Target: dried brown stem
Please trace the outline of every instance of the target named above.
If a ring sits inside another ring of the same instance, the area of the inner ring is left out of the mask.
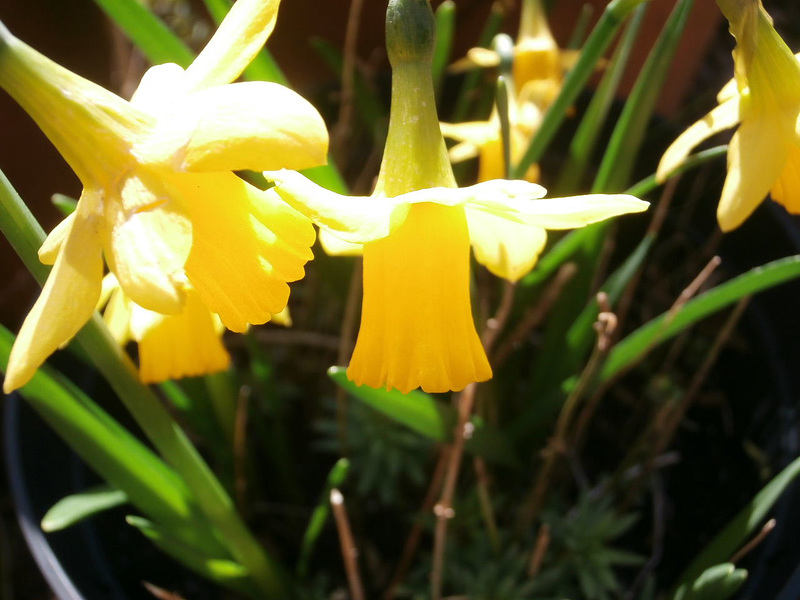
[[[348,140],[349,132],[353,130],[351,124],[354,112],[354,97],[355,63],[357,43],[363,5],[364,0],[352,0],[350,5],[344,43],[342,69],[342,84],[340,100],[340,109],[337,121],[333,129],[331,137],[337,145],[337,150],[344,148]]]
[[[777,522],[776,519],[772,518],[764,524],[764,525],[757,535],[736,552],[730,560],[731,563],[737,563],[742,559],[750,552],[757,547],[776,526]]]
[[[352,533],[344,504],[344,497],[338,489],[334,488],[330,493],[330,501],[339,536],[342,555],[352,600],[365,600],[365,595],[358,568],[358,551]]]
[[[505,340],[491,357],[492,366],[496,368],[503,364],[515,350],[517,346],[525,340],[531,331],[539,325],[560,296],[561,292],[568,281],[576,274],[577,270],[576,264],[571,262],[563,265],[559,270],[543,294],[538,303],[530,307],[518,324],[509,334]]]
[[[527,572],[530,578],[536,577],[540,571],[543,563],[544,557],[551,541],[550,528],[548,524],[543,523],[538,532],[536,541]]]
[[[431,595],[434,600],[439,600],[441,596],[447,529],[448,521],[456,515],[452,506],[466,440],[471,434],[472,429],[469,425],[469,419],[472,413],[475,400],[477,386],[473,383],[467,386],[458,396],[458,422],[454,433],[454,437],[445,472],[443,488],[440,498],[433,510],[437,520],[435,528],[431,578]]]
[[[495,316],[487,320],[482,336],[482,341],[486,354],[490,354],[499,336],[507,323],[513,307],[514,297],[516,287],[515,283],[503,280],[503,291],[500,303]]]
[[[475,456],[473,462],[474,467],[476,474],[476,484],[481,511],[483,517],[486,525],[490,542],[494,551],[498,553],[501,549],[497,525],[493,510],[491,499],[489,492],[489,477],[486,468],[485,461],[480,457]]]
[[[384,595],[384,600],[393,600],[397,587],[404,579],[419,545],[424,528],[420,522],[415,522],[406,540],[400,560]],[[441,487],[450,451],[449,446],[443,446],[438,459],[421,509],[422,514],[432,510]]]
[[[680,178],[676,177],[669,180],[666,184],[657,204],[646,233],[647,236],[656,237],[663,226],[669,207],[671,206],[677,184]],[[618,302],[616,311],[620,325],[624,323],[633,302],[634,295],[642,275],[643,269],[639,268],[631,278],[625,287]]]
[[[585,392],[603,361],[610,347],[610,341],[616,326],[616,318],[610,310],[607,295],[601,292],[596,295],[600,310],[595,327],[598,333],[598,340],[586,366],[583,370],[578,381],[564,402],[556,424],[554,435],[549,440],[547,446],[542,452],[543,461],[534,485],[522,507],[519,518],[519,529],[524,531],[531,527],[545,504],[549,487],[560,457],[566,453],[569,447],[568,434],[577,408]]]

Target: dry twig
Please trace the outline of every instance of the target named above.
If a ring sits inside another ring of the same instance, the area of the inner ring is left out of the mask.
[[[365,600],[365,595],[357,564],[358,552],[352,533],[344,504],[344,498],[340,491],[335,488],[330,491],[330,501],[339,536],[343,561],[347,575],[348,583],[352,600]]]

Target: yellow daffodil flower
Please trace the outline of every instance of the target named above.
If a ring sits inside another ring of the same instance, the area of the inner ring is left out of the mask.
[[[513,68],[513,78],[515,87],[521,96],[536,104],[541,111],[545,111],[560,91],[565,71],[573,65],[578,55],[577,51],[560,50],[551,32],[541,0],[523,0],[518,35],[514,49]],[[473,66],[484,67],[497,67],[500,63],[500,57],[496,51],[478,47],[470,49],[464,59],[457,61],[450,69],[457,72]]]
[[[478,156],[478,182],[488,181],[505,177],[506,171],[503,155],[503,148],[500,119],[496,107],[488,120],[462,123],[440,123],[443,136],[458,141],[449,151],[450,160],[453,164]],[[509,95],[509,104],[508,108],[511,158],[514,165],[522,157],[533,134],[539,127],[543,114],[533,102],[517,103],[513,93]],[[532,165],[525,176],[526,180],[534,182],[538,180],[539,174],[538,165]]]
[[[186,289],[186,299],[182,312],[176,315],[166,315],[145,309],[129,299],[122,290],[112,272],[103,279],[103,289],[98,307],[104,307],[103,318],[117,342],[123,346],[133,340],[138,344],[140,380],[146,383],[160,382],[170,379],[202,375],[227,369],[230,363],[230,357],[221,340],[224,328],[218,317],[207,309],[195,291]]]
[[[768,193],[791,213],[800,214],[800,68],[800,63],[774,29],[772,21],[759,0],[717,0],[730,25],[730,31],[738,43],[733,51],[735,82],[725,86],[718,96],[719,105],[675,140],[662,158],[656,176],[662,181],[682,163],[696,145],[722,130],[739,125],[728,147],[728,171],[717,212],[718,223],[723,231],[730,231],[742,224],[765,198]]]
[[[273,191],[262,192],[236,176],[232,170],[246,169],[305,168],[325,162],[328,135],[319,113],[299,95],[277,84],[262,82],[232,83],[264,44],[275,24],[279,0],[238,0],[203,52],[186,70],[172,63],[151,68],[145,75],[130,103],[52,62],[17,39],[0,23],[0,85],[29,113],[78,175],[84,187],[76,211],[53,230],[40,251],[41,260],[54,266],[40,296],[22,326],[10,358],[4,386],[7,392],[25,384],[44,360],[81,328],[91,315],[100,296],[104,259],[127,297],[143,308],[167,315],[186,314],[189,290],[231,330],[242,331],[251,323],[263,323],[286,306],[289,282],[302,278],[315,234],[307,219],[285,205]]]
[[[491,369],[475,329],[469,295],[470,241],[479,260],[512,279],[536,259],[526,234],[538,232],[542,226],[556,229],[577,227],[622,213],[643,211],[648,203],[626,195],[583,197],[541,200],[545,189],[528,181],[493,180],[458,190],[439,127],[430,68],[434,41],[433,15],[427,0],[391,0],[387,13],[387,49],[393,69],[392,96],[388,137],[376,188],[371,197],[349,197],[331,193],[292,171],[266,172],[265,177],[276,182],[276,191],[285,201],[346,242],[364,243],[363,300],[361,326],[347,374],[356,384],[408,391],[420,387],[429,393],[463,389],[468,383],[490,379]]]

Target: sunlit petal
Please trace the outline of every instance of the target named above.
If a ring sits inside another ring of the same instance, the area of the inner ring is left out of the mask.
[[[153,134],[136,146],[137,155],[145,162],[168,164],[177,170],[195,171],[268,170],[283,168],[302,169],[325,163],[328,143],[327,129],[320,115],[310,103],[293,91],[283,86],[265,82],[247,82],[209,88],[189,95],[170,112],[163,114]]]
[[[322,227],[330,229],[342,240],[355,243],[362,243],[386,237],[392,229],[392,225],[398,226],[404,219],[407,212],[407,208],[392,201],[381,198],[345,196],[329,191],[317,185],[298,173],[291,171],[284,170],[264,173],[265,178],[276,183],[275,190],[284,201]]]
[[[106,222],[104,246],[107,261],[127,296],[141,306],[166,314],[174,314],[181,311],[184,298],[183,288],[185,284],[184,266],[192,244],[192,225],[183,207],[175,199],[180,197],[175,186],[168,186],[165,180],[151,177],[145,178],[130,174],[120,186],[120,197],[106,199]]]
[[[101,292],[103,270],[101,241],[98,232],[98,224],[92,216],[78,212],[52,270],[39,297],[24,322],[11,351],[3,388],[6,394],[26,384],[41,364],[62,344],[75,335],[92,315]]]
[[[762,202],[784,168],[789,152],[789,148],[785,140],[784,125],[781,119],[769,118],[762,118],[757,120],[745,120],[734,135],[728,147],[728,171],[717,212],[719,224],[723,231],[730,231],[739,226],[754,210]]]
[[[186,76],[192,89],[199,89],[229,83],[237,78],[263,47],[274,28],[280,0],[237,0],[207,45],[187,69]]]
[[[303,276],[305,263],[313,257],[310,248],[316,236],[310,221],[283,203],[273,191],[262,192],[230,173],[221,174],[196,174],[186,179],[186,185],[201,184],[192,197],[191,214],[195,240],[185,267],[188,277],[202,300],[211,311],[218,313],[225,326],[241,333],[249,325],[267,322],[271,315],[282,311],[287,304],[289,288],[286,282],[299,279]]]
[[[532,269],[545,246],[547,238],[546,229],[522,224],[489,213],[467,208],[466,213],[469,230],[470,241],[477,261],[485,266],[496,276],[515,282]]]
[[[681,165],[695,147],[705,140],[722,131],[736,125],[739,121],[739,96],[733,96],[724,103],[719,105],[704,117],[689,127],[672,143],[663,156],[659,164],[656,176],[658,182],[663,182],[671,172]]]
[[[44,264],[53,265],[60,250],[72,226],[72,223],[75,217],[75,211],[60,222],[48,235],[38,252],[39,260]]]

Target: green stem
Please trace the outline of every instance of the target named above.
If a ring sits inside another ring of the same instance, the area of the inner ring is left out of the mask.
[[[267,598],[278,596],[284,589],[284,576],[279,563],[268,557],[237,514],[230,498],[195,448],[152,391],[140,383],[135,366],[112,337],[97,313],[76,336],[76,341],[107,380],[155,448],[181,476],[208,520],[215,526],[234,558],[247,568],[255,583]],[[0,227],[27,266],[38,262],[37,249],[44,240],[44,232],[17,193],[7,193],[12,188],[0,171],[4,190],[0,195]],[[47,268],[40,265],[31,269],[39,284],[44,284]]]

